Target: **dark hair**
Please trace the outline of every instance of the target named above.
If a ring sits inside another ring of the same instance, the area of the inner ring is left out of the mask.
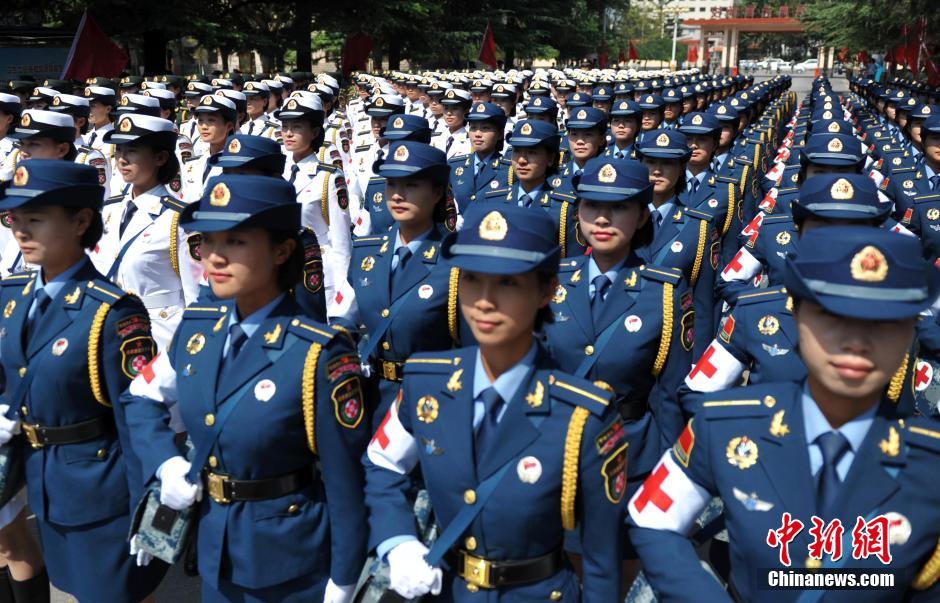
[[[298,233],[291,230],[267,230],[272,245],[278,245],[288,240],[293,240],[295,243],[295,248],[285,263],[280,266],[278,271],[277,282],[278,288],[283,291],[288,291],[294,288],[302,281],[304,265],[304,249]]]
[[[82,248],[91,250],[95,248],[102,236],[104,229],[102,216],[101,212],[91,208],[87,209],[91,209],[92,217],[89,226],[80,238],[80,243]],[[70,219],[75,217],[80,211],[87,208],[72,206],[61,206]]]
[[[75,142],[69,142],[69,149],[65,156],[61,159],[68,161],[74,162],[78,155],[78,150],[74,143]],[[59,141],[55,141],[58,143]]]
[[[173,150],[161,149],[154,148],[154,152],[167,151],[168,153],[168,160],[164,165],[160,166],[157,172],[157,179],[159,183],[165,185],[170,183],[180,172],[180,168],[179,163]]]
[[[541,332],[545,324],[552,324],[554,321],[554,316],[549,303],[544,307],[540,308],[536,316],[534,327],[534,332]],[[538,287],[549,286],[557,276],[557,272],[545,272],[541,271],[536,273]]]

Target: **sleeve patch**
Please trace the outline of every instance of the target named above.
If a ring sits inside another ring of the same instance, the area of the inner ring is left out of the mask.
[[[614,504],[619,504],[622,500],[627,488],[627,453],[628,443],[624,443],[621,447],[616,450],[602,465],[601,471],[605,481],[605,493],[609,501]]]
[[[342,174],[337,174],[335,180],[336,193],[339,207],[343,210],[347,210],[349,205],[348,192],[346,186],[345,180]]]
[[[681,321],[681,341],[683,348],[687,351],[691,351],[694,343],[695,333],[694,327],[695,317],[695,310],[688,310],[683,315]]]
[[[150,323],[149,316],[145,314],[134,314],[118,321],[116,328],[119,339],[127,339],[136,334],[150,335]]]
[[[597,436],[595,443],[599,456],[604,457],[611,453],[616,447],[626,436],[622,419],[618,417]]]
[[[337,420],[343,427],[354,429],[359,425],[364,415],[364,398],[359,375],[349,377],[334,387],[331,394]]]
[[[322,289],[323,281],[323,266],[321,254],[321,250],[318,244],[311,244],[304,247],[304,258],[303,283],[308,292],[313,293],[317,293]]]
[[[735,324],[735,320],[733,315],[729,315],[723,319],[719,335],[720,339],[726,343],[730,344],[731,339]]]
[[[346,354],[336,357],[330,360],[327,366],[328,380],[334,382],[338,380],[345,375],[352,374],[359,375],[361,370],[360,363],[358,356],[353,354]]]
[[[156,351],[156,347],[151,337],[147,336],[133,338],[123,342],[120,347],[121,355],[121,367],[124,374],[130,379],[134,379],[151,361],[155,357]]]
[[[684,430],[680,435],[673,448],[673,454],[678,462],[684,466],[688,468],[690,456],[695,442],[695,436],[692,427],[694,419],[690,419]]]
[[[201,251],[202,233],[193,233],[187,237],[187,244],[190,256],[194,261],[199,262],[201,261]]]

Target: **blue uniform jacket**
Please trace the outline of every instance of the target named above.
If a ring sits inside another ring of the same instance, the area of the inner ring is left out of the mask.
[[[603,449],[612,448],[620,441],[629,441],[629,474],[631,478],[647,474],[681,431],[685,420],[673,396],[691,362],[693,319],[692,298],[678,270],[648,265],[621,268],[607,296],[599,324],[593,324],[588,279],[588,257],[562,261],[559,276],[561,282],[551,303],[553,321],[544,327],[548,347],[562,370],[597,383],[602,382],[613,391],[616,404],[643,401],[649,404],[647,415],[638,420],[626,421],[617,416],[610,428],[611,436]],[[598,337],[613,325],[613,334],[601,348]],[[580,368],[584,362],[594,361],[585,372]]]
[[[474,174],[475,154],[455,156],[448,161],[451,170],[450,175],[450,185],[454,198],[462,212],[466,210],[470,203],[479,198],[490,189],[490,182],[497,178],[501,163],[501,156],[500,152],[495,152],[481,168],[478,174]]]
[[[235,479],[252,480],[272,478],[316,465],[321,473],[309,486],[280,498],[219,504],[206,495],[198,506],[198,560],[201,577],[216,589],[220,578],[250,589],[269,587],[313,573],[342,585],[356,583],[365,560],[367,539],[361,456],[369,437],[358,356],[347,332],[305,319],[295,301],[288,296],[275,308],[243,346],[225,382],[218,382],[232,301],[189,305],[164,361],[158,360],[122,398],[134,436],[141,441],[145,474],[152,477],[161,463],[178,453],[166,424],[168,416],[160,395],[176,397],[196,454],[211,445],[206,469]],[[234,405],[224,423],[215,420],[227,405]]]
[[[900,569],[894,590],[793,591],[761,589],[766,569],[787,569],[779,562],[778,549],[767,545],[768,531],[780,529],[785,511],[806,525],[789,547],[792,567],[807,567],[811,519],[817,513],[814,477],[811,473],[802,407],[802,383],[768,383],[711,394],[671,453],[666,473],[681,471],[684,476],[662,476],[674,485],[690,479],[704,495],[722,497],[729,538],[732,582],[743,601],[792,602],[884,602],[904,600],[933,601],[940,593],[937,587],[908,600],[903,593],[913,594],[910,582],[931,556],[938,563],[937,545],[940,532],[939,481],[928,477],[934,475],[940,453],[940,434],[933,423],[921,418],[895,419],[890,403],[882,402],[841,486],[834,504],[833,516],[840,519],[845,529],[842,558],[835,566],[875,570]],[[687,536],[668,529],[634,526],[647,524],[655,503],[644,504],[647,514],[637,509],[643,491],[629,503],[632,524],[631,539],[640,554],[649,581],[662,601],[732,601],[714,578],[703,570]],[[891,566],[885,566],[875,557],[853,560],[851,535],[858,515],[867,519],[890,512],[889,520],[909,526],[892,535]],[[669,517],[696,515],[691,495],[667,506]],[[931,586],[938,579],[935,571],[923,586]],[[821,567],[834,567],[826,554]]]
[[[539,582],[474,594],[469,592],[463,579],[450,572],[445,573],[443,600],[466,601],[546,601],[554,590],[562,594],[561,600],[616,601],[620,595],[620,543],[618,526],[626,484],[626,442],[602,453],[599,439],[615,415],[608,392],[559,371],[543,348],[499,421],[496,444],[477,466],[474,459],[473,393],[476,347],[467,347],[443,353],[417,355],[408,360],[400,401],[374,438],[365,461],[367,480],[366,499],[371,511],[372,544],[376,545],[391,537],[415,534],[412,508],[405,496],[410,465],[419,464],[438,523],[446,527],[463,507],[476,502],[473,492],[481,482],[508,463],[509,469],[457,545],[485,559],[520,560],[542,556],[563,546],[564,532],[580,525],[584,555],[583,594],[571,566],[565,565],[557,574]],[[374,446],[402,452],[390,457],[413,460],[399,463],[395,471],[372,462]]]
[[[22,437],[13,441],[24,448],[27,489],[31,508],[39,520],[69,527],[87,526],[130,513],[135,497],[143,492],[143,480],[135,449],[125,426],[123,407],[115,403],[139,370],[150,361],[157,350],[151,336],[148,315],[140,300],[110,283],[86,260],[49,306],[27,341],[24,333],[28,311],[35,298],[35,281],[38,273],[14,275],[0,281],[0,305],[4,309],[0,321],[0,352],[8,386],[1,399],[23,422],[48,426],[65,426],[113,414],[118,431],[85,442],[34,449]],[[89,364],[89,349],[97,349],[97,362]],[[25,380],[25,392],[18,391]]]
[[[587,243],[580,231],[577,217],[578,199],[574,194],[559,192],[553,189],[563,186],[563,178],[559,176],[550,176],[537,201],[538,206],[545,210],[554,221],[558,235],[558,243],[562,251],[562,257],[573,257],[583,255],[587,248]],[[485,193],[485,201],[492,203],[517,203],[517,186],[506,188],[496,188]],[[537,203],[532,203],[533,208]]]

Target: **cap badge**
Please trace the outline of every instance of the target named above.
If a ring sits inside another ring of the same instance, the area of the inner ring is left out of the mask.
[[[661,133],[657,138],[655,142],[657,147],[668,147],[670,142],[668,135],[665,133]]]
[[[598,180],[603,183],[613,183],[616,179],[617,173],[614,167],[610,164],[605,164],[600,170],[598,176]]]
[[[506,236],[508,232],[508,224],[505,218],[497,211],[492,211],[484,217],[479,227],[479,235],[482,239],[492,241],[502,241]]]
[[[520,130],[520,134],[524,136],[529,136],[532,132],[532,128],[531,124],[527,123],[526,123],[521,126]]]
[[[59,96],[55,96],[53,99],[52,104],[54,106],[59,106],[61,103],[61,99]]]
[[[582,109],[582,110],[577,113],[576,118],[577,119],[581,120],[586,118],[587,116],[586,111]]]
[[[16,186],[24,186],[27,184],[29,176],[26,168],[21,165],[17,169],[14,175],[13,184]]]
[[[127,96],[121,98],[120,104],[123,106],[127,106],[129,102],[129,100]]]
[[[119,123],[119,131],[123,132],[127,132],[131,131],[132,127],[132,123],[130,119],[126,118]]]
[[[701,115],[695,115],[692,119],[691,121],[692,125],[701,125],[703,120]]]
[[[29,127],[31,123],[31,118],[29,114],[28,113],[24,113],[21,118],[20,125],[23,127]]]
[[[823,118],[827,120],[832,119],[832,115],[831,111],[825,111],[822,116]]]
[[[648,95],[645,100],[646,103],[653,103],[654,101],[654,99],[652,95]]]
[[[294,110],[296,109],[298,104],[296,100],[297,99],[292,99],[288,102],[287,106],[287,110]]]
[[[385,103],[383,98],[380,97],[376,99],[375,104],[376,107],[383,107]]]
[[[486,109],[484,105],[481,103],[477,105],[476,112],[479,113],[484,113]]]
[[[839,178],[831,187],[830,192],[833,199],[838,200],[851,200],[854,196],[854,189],[851,183],[846,178]]]
[[[214,186],[210,194],[210,205],[217,207],[224,207],[228,205],[231,197],[230,191],[226,184],[220,182]]]
[[[447,91],[446,96],[448,98],[453,98],[455,97],[455,93],[453,89],[451,89]]]
[[[206,105],[210,105],[212,102],[212,95],[207,95],[202,98],[201,104]],[[127,96],[123,99],[126,100]]]
[[[889,268],[885,257],[881,251],[873,246],[870,245],[865,247],[852,258],[850,266],[851,274],[852,278],[858,281],[871,282],[881,282],[885,280]]]
[[[931,112],[931,108],[928,106],[924,106],[922,109],[922,113],[925,114],[930,114]]]
[[[394,120],[393,124],[393,128],[399,129],[403,127],[404,123],[403,118],[399,117]]]
[[[541,106],[542,103],[541,98],[542,97],[536,97],[533,101],[533,105],[536,106]]]
[[[84,91],[84,96],[88,97],[92,96],[92,92],[90,88],[86,87]]]
[[[403,145],[398,147],[398,148],[395,152],[393,157],[395,161],[403,162],[407,160],[409,156],[409,152],[406,146]]]
[[[237,138],[233,138],[228,146],[228,152],[233,154],[237,154],[240,152],[241,146],[240,142]]]
[[[624,101],[620,103],[619,108],[621,110],[627,110],[628,106],[628,103]]]
[[[830,140],[827,146],[828,151],[836,153],[843,151],[843,145],[840,139],[835,138]]]
[[[191,83],[187,85],[187,90],[191,91],[196,89],[194,83]]]
[[[840,129],[838,123],[833,121],[829,124],[828,128],[828,132],[833,133],[838,133]]]
[[[722,114],[722,115],[727,113],[727,108],[724,106],[719,106],[716,111],[717,114]]]

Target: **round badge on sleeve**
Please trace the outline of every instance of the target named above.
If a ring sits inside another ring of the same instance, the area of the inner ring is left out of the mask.
[[[534,456],[526,456],[519,461],[517,465],[517,474],[519,478],[523,483],[532,484],[536,483],[542,474],[542,466],[540,461]]]
[[[276,394],[276,385],[271,379],[264,379],[255,384],[254,393],[256,399],[262,402],[267,402]]]

